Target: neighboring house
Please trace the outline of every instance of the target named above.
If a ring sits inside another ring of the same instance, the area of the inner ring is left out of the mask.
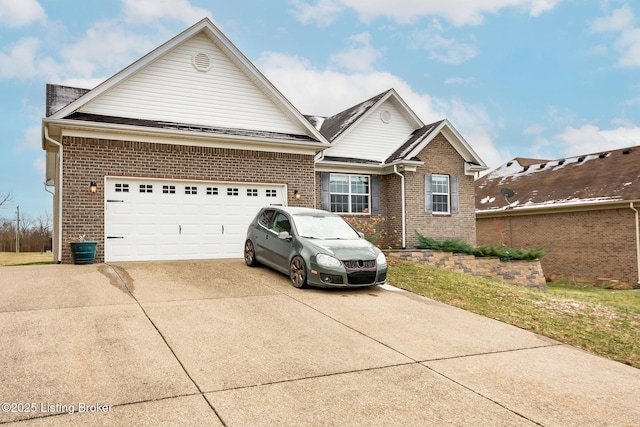
[[[341,212],[365,228],[380,230],[381,243],[397,248],[411,243],[415,229],[430,236],[475,239],[473,174],[487,167],[447,120],[425,126],[392,89],[331,118],[304,117],[209,20],[204,19],[91,90],[47,85],[47,116],[43,121],[43,148],[47,153],[47,185],[54,187],[54,256],[59,262],[71,262],[69,242],[83,235],[99,242],[96,261],[170,260],[241,257],[247,225],[260,207],[269,204],[315,207]]]
[[[640,146],[556,160],[545,160],[516,158],[477,180],[476,189],[477,240],[479,245],[501,244],[519,248],[546,247],[547,255],[540,261],[546,276],[553,279],[563,278],[577,281],[618,280],[634,285],[639,284],[640,252],[638,229],[638,213],[640,202]]]

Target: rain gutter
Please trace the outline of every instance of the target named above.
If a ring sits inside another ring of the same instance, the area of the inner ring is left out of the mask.
[[[63,148],[62,144],[56,141],[49,136],[48,130],[48,126],[46,124],[44,127],[44,138],[49,142],[53,144],[58,147],[59,156],[58,175],[58,192],[59,190],[58,199],[58,224],[56,224],[57,228],[58,243],[57,264],[61,263],[62,251],[62,182],[62,168],[63,152]]]

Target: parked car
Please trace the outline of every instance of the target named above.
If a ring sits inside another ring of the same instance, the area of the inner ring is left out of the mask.
[[[370,286],[386,283],[387,263],[382,251],[366,240],[340,216],[326,211],[306,208],[282,207],[266,207],[261,209],[248,228],[244,251],[244,258],[247,266],[254,266],[260,263],[290,276],[293,286],[300,288],[309,285],[323,287],[349,287]]]

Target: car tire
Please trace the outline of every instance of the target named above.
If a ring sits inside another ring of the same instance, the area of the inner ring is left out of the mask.
[[[293,286],[297,288],[305,288],[307,285],[307,272],[304,260],[301,256],[295,256],[292,260],[290,264],[289,275]]]
[[[255,254],[255,249],[253,244],[251,240],[246,240],[244,248],[244,259],[247,266],[253,267],[258,265],[258,262],[256,261]]]

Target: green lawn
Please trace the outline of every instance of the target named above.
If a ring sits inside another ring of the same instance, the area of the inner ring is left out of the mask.
[[[395,286],[470,311],[505,322],[635,367],[640,369],[640,290],[611,290],[592,288],[575,288],[551,284],[547,292],[536,291],[497,281],[403,261],[391,260],[388,281]]]
[[[18,265],[22,265],[41,264],[53,263],[53,255],[50,253],[28,252],[19,253],[11,252],[0,252],[0,266]]]

